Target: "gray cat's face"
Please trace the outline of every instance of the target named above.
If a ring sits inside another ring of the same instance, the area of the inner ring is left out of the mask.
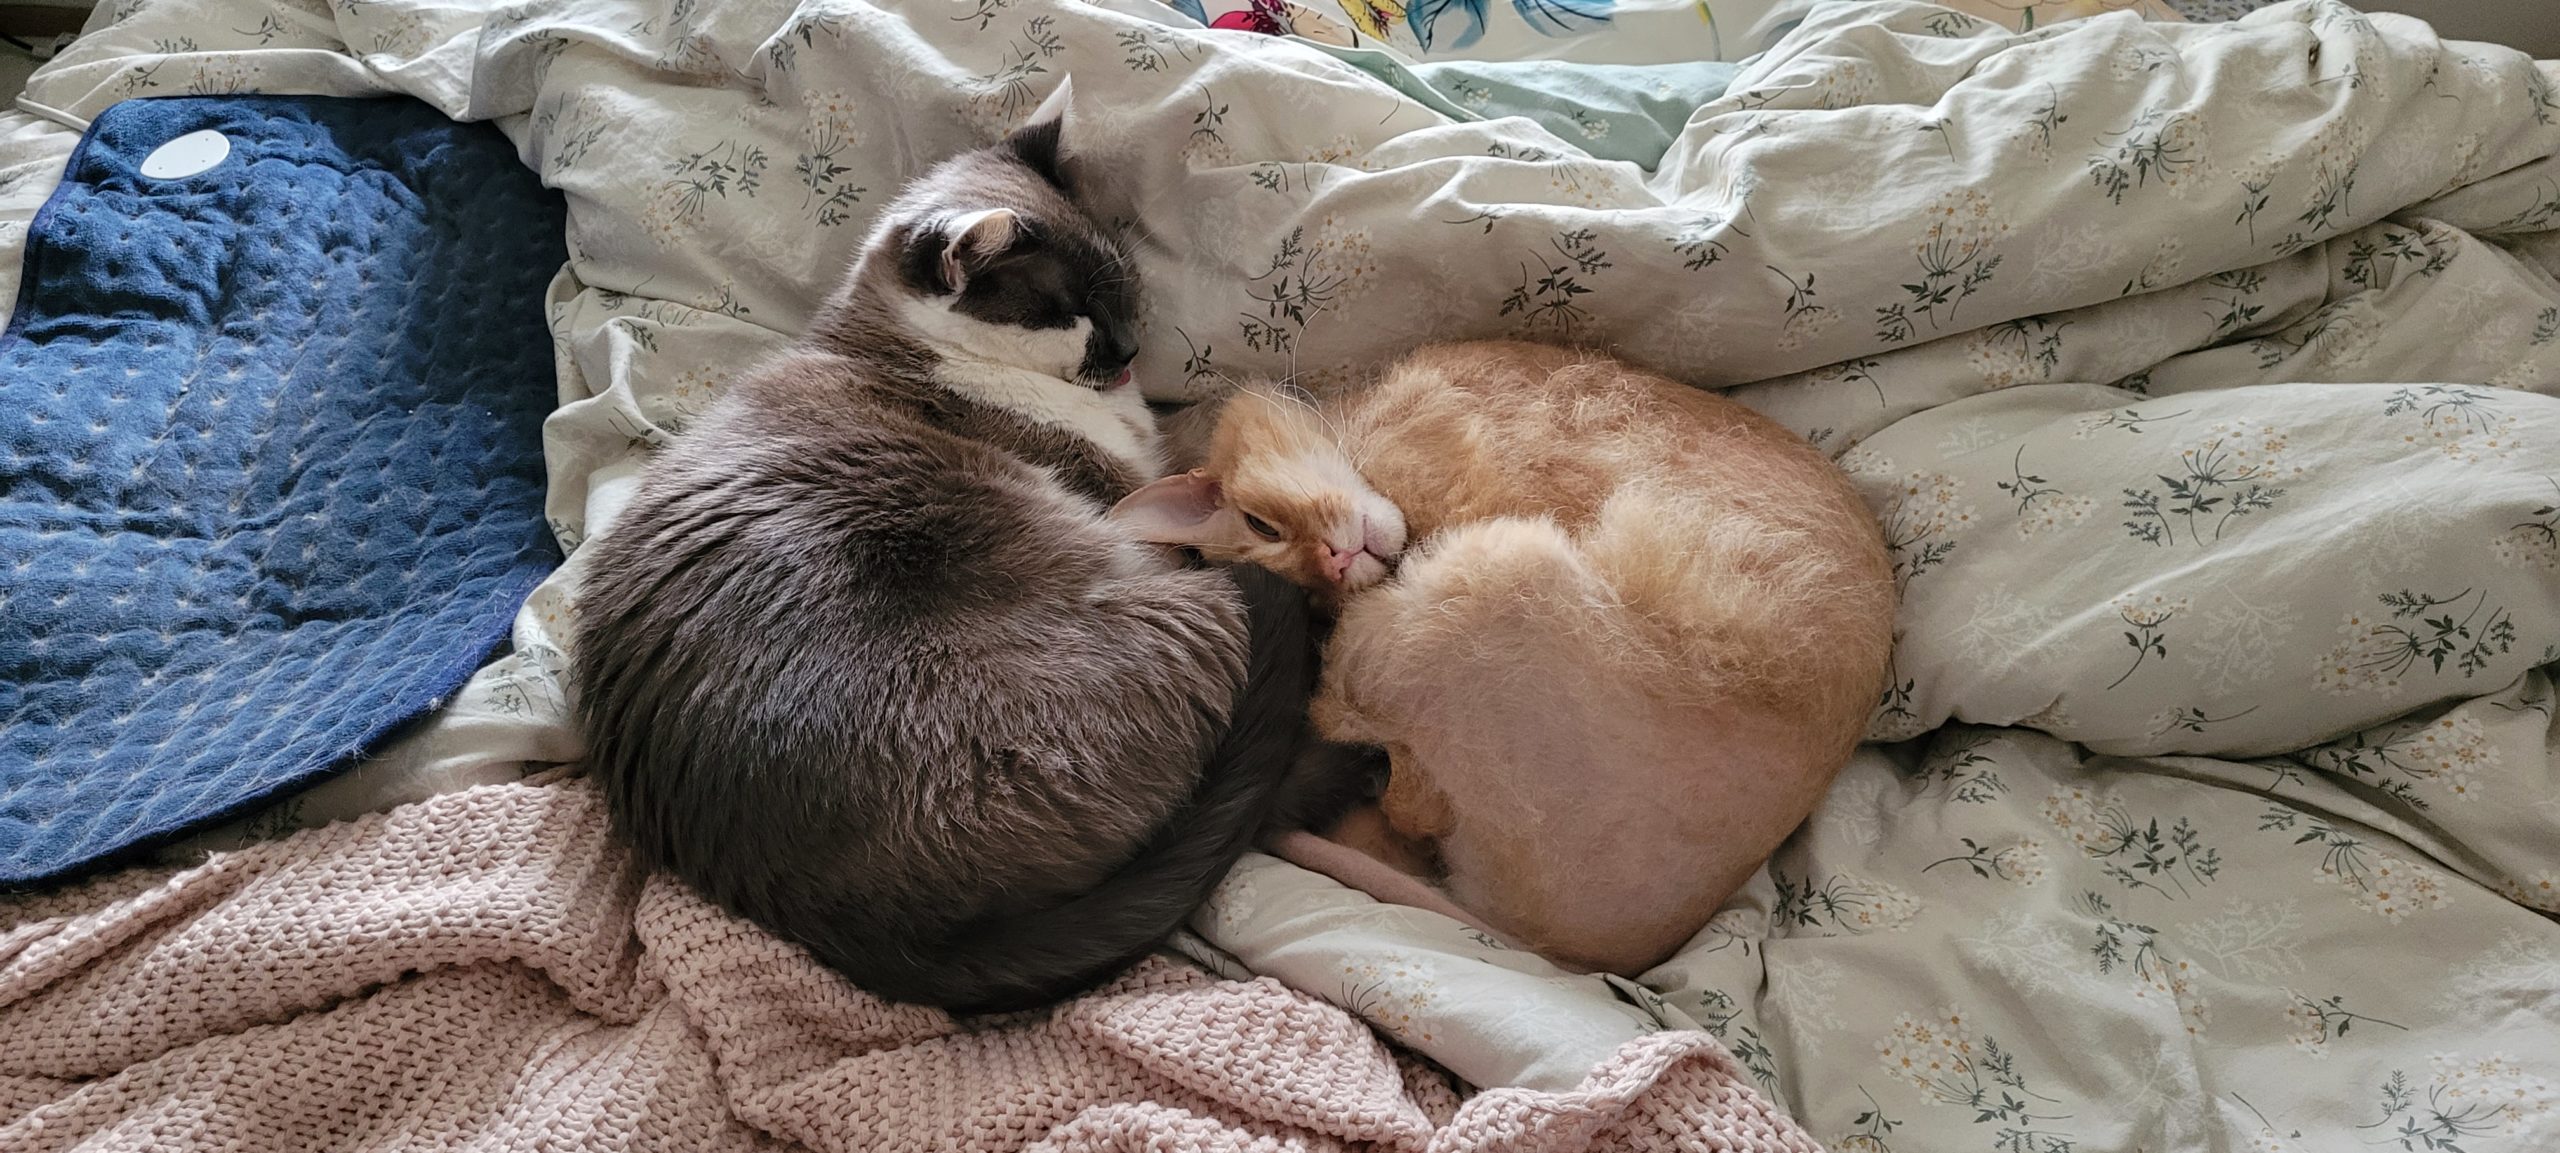
[[[1064,89],[1027,124],[995,147],[960,157],[931,172],[891,207],[880,241],[893,264],[901,319],[942,354],[1106,388],[1123,380],[1137,350],[1137,276],[1119,242],[1077,203],[1062,167],[1066,122]]]

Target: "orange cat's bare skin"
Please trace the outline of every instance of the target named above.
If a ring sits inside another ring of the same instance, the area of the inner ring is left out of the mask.
[[[1337,600],[1341,613],[1312,717],[1328,739],[1387,747],[1393,766],[1384,814],[1397,835],[1436,842],[1448,892],[1505,933],[1562,962],[1633,975],[1684,944],[1815,806],[1862,734],[1889,657],[1894,597],[1881,531],[1844,476],[1804,440],[1732,401],[1593,355],[1515,342],[1428,346],[1392,366],[1374,385],[1315,406],[1252,390],[1226,404],[1197,475],[1152,486],[1158,505],[1177,490],[1216,512],[1184,522],[1203,551],[1264,565]],[[1385,520],[1380,507],[1394,510],[1393,548],[1335,577],[1334,549]]]

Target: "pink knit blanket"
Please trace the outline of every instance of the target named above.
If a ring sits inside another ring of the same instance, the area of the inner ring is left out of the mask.
[[[941,1013],[882,1003],[663,877],[642,877],[609,835],[599,795],[582,779],[557,777],[456,793],[223,856],[184,872],[130,870],[64,892],[0,899],[0,1150],[714,1149],[1163,1151],[1472,1150],[1818,1150],[1814,1142],[1751,1088],[1727,1053],[1703,1034],[1658,1034],[1630,1043],[1569,1094],[1494,1089],[1466,1098],[1429,1064],[1388,1047],[1351,1015],[1266,979],[1229,983],[1159,960],[1054,1011],[962,1026]]]

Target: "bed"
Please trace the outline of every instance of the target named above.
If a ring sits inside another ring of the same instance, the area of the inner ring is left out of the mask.
[[[550,526],[569,559],[517,615],[512,645],[422,730],[319,788],[165,850],[162,863],[0,903],[0,1018],[23,1043],[0,1057],[0,1135],[11,1148],[144,1145],[169,1127],[459,1143],[832,1148],[1829,1148],[1841,1150],[2537,1150],[2560,1137],[2560,279],[2560,66],[2326,0],[2293,0],[2212,25],[2115,4],[1542,2],[1319,6],[1048,0],[427,4],[137,0],[105,9],[0,121],[0,302],[15,298],[16,249],[87,119],[137,95],[397,92],[501,129],[568,206],[568,258],[547,299],[560,394],[544,433]],[[1016,121],[1069,72],[1124,220],[1144,227],[1149,309],[1138,377],[1158,401],[1193,401],[1245,373],[1332,379],[1426,339],[1510,335],[1591,343],[1753,404],[1837,456],[1884,520],[1904,597],[1892,686],[1826,805],[1686,950],[1635,980],[1565,973],[1428,912],[1381,904],[1277,859],[1249,855],[1162,959],[1094,998],[989,1032],[874,1003],[660,879],[638,879],[604,837],[560,695],[583,540],[606,531],[642,465],[744,363],[794,334],[899,179]],[[393,1092],[348,1068],[367,1050],[462,1068]]]

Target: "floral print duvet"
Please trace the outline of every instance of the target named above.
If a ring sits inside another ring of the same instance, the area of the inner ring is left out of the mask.
[[[2553,68],[2333,5],[2293,4],[2233,26],[2165,27],[2118,19],[1977,40],[1943,9],[1825,9],[1698,113],[1657,173],[1556,177],[1532,206],[1509,175],[1438,182],[1403,229],[1356,228],[1344,186],[1249,271],[1279,270],[1228,319],[1183,326],[1191,353],[1328,365],[1371,330],[1517,333],[1599,341],[1733,392],[1837,452],[1883,518],[1905,596],[1896,669],[1872,736],[1823,809],[1685,953],[1635,982],[1567,975],[1424,913],[1378,905],[1274,860],[1250,860],[1195,922],[1207,947],[1332,997],[1480,1082],[1563,1086],[1627,1034],[1704,1027],[1835,1148],[1876,1150],[2547,1149],[2560,1131],[2560,788],[2551,675],[2560,633],[2560,195]],[[1363,294],[1414,263],[1479,291],[1397,301],[1429,324],[1382,319]],[[1403,246],[1433,224],[1511,241],[1512,253]]]
[[[2560,1145],[2560,703],[2560,68],[2324,0],[2292,0],[2228,25],[2144,21],[2128,11],[2020,30],[1951,9],[1904,2],[1818,6],[1689,120],[1655,169],[1602,160],[1526,118],[1452,121],[1317,48],[1253,31],[1211,30],[1152,0],[528,0],[485,8],[401,0],[139,0],[102,7],[95,30],[29,84],[29,106],[75,123],[120,98],[168,93],[401,91],[502,127],[571,205],[570,253],[550,299],[562,401],[548,428],[551,516],[572,560],[526,607],[516,646],[394,761],[440,770],[253,821],[266,832],[576,754],[558,694],[585,537],[608,526],[650,448],[679,436],[734,368],[798,332],[891,190],[926,162],[999,133],[1072,72],[1076,144],[1105,175],[1110,214],[1142,229],[1148,337],[1137,375],[1160,400],[1194,399],[1253,373],[1335,379],[1426,339],[1508,335],[1593,344],[1748,401],[1839,456],[1888,530],[1905,601],[1892,686],[1827,804],[1685,952],[1637,981],[1574,975],[1266,857],[1249,856],[1178,944],[1207,964],[1276,976],[1341,1002],[1478,1085],[1566,1086],[1635,1032],[1699,1027],[1835,1149],[1922,1151],[2389,1149],[2511,1153]],[[1562,13],[1577,61],[1713,57],[1712,41],[1617,43],[1581,2],[1489,10],[1495,30]],[[1423,5],[1453,37],[1486,5]],[[12,113],[0,141],[68,144]],[[1367,10],[1410,29],[1414,4]]]

